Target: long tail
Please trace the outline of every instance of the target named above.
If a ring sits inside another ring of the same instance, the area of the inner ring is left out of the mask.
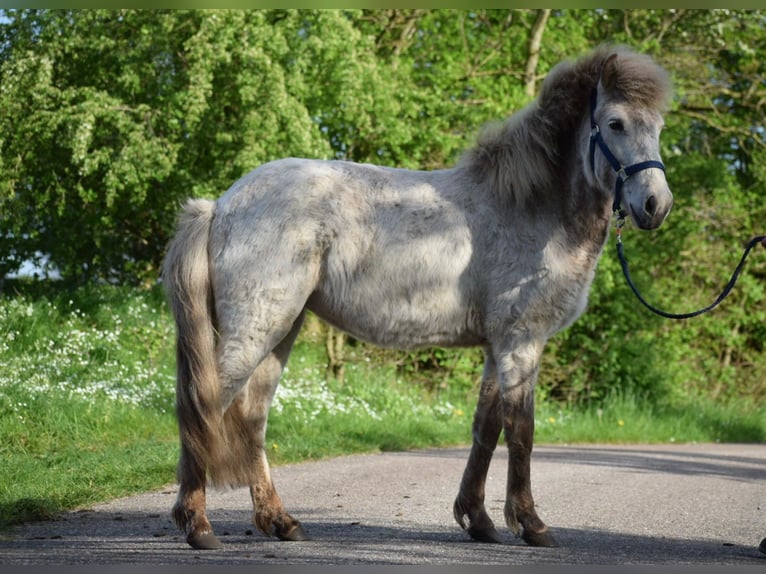
[[[216,341],[213,300],[209,270],[208,240],[216,203],[205,200],[190,200],[185,206],[180,216],[176,233],[169,245],[163,266],[162,275],[170,307],[176,322],[177,342],[177,363],[176,406],[181,442],[193,463],[203,470],[214,470],[228,449],[222,427],[222,412],[219,395],[219,384],[215,351]]]

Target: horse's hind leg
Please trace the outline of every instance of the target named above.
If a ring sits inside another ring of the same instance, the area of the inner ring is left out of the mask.
[[[502,416],[501,416],[496,367],[491,352],[487,349],[481,388],[473,424],[473,441],[470,454],[453,508],[455,519],[468,533],[473,539],[484,542],[501,542],[500,536],[486,511],[484,503],[486,477],[501,429]]]
[[[259,365],[249,381],[240,404],[241,411],[248,421],[252,458],[250,470],[250,490],[254,508],[253,522],[258,529],[268,536],[274,535],[284,540],[305,540],[305,535],[299,522],[287,513],[271,479],[265,448],[265,438],[269,408],[280,377],[303,320],[303,313],[294,323],[290,332]]]
[[[206,474],[206,469],[195,461],[189,450],[182,444],[177,472],[179,485],[177,500],[172,511],[174,520],[178,527],[187,534],[187,543],[195,549],[217,549],[223,546],[215,535],[206,515],[206,496],[205,492]]]

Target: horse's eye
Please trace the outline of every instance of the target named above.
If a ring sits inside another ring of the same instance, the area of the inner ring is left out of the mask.
[[[610,129],[617,132],[620,132],[624,131],[624,125],[622,121],[617,119],[614,119],[609,121],[608,125]]]

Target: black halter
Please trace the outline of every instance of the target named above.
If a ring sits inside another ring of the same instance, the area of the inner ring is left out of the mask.
[[[620,218],[625,218],[626,212],[621,208],[622,198],[622,186],[631,176],[644,169],[655,168],[665,171],[665,165],[659,160],[649,160],[630,165],[626,167],[616,158],[607,145],[603,138],[595,116],[597,101],[597,87],[594,87],[591,94],[590,108],[591,126],[589,150],[591,169],[595,174],[595,149],[597,145],[617,174],[613,207],[613,213],[617,213]]]
[[[628,263],[623,252],[621,233],[625,222],[626,212],[621,208],[622,196],[622,186],[627,179],[636,173],[644,169],[655,168],[665,171],[664,163],[657,160],[650,160],[641,162],[625,167],[617,159],[608,147],[602,136],[598,125],[595,119],[595,112],[597,101],[597,88],[593,88],[591,95],[590,111],[591,121],[590,144],[589,149],[591,169],[595,174],[595,149],[597,145],[617,174],[613,207],[613,213],[617,214],[617,252],[626,281],[640,302],[651,311],[663,317],[671,319],[687,319],[703,314],[717,307],[729,294],[734,286],[750,252],[758,243],[762,243],[766,248],[766,236],[754,237],[747,245],[737,267],[723,291],[713,303],[704,308],[692,312],[676,314],[667,312],[654,307],[643,298],[631,278],[628,267]]]

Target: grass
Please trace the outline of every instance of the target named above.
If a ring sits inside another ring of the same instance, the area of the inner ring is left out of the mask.
[[[69,400],[54,396],[50,401],[39,398],[28,404],[35,416],[23,422],[5,421],[2,427],[4,464],[0,474],[0,520],[5,524],[48,518],[62,510],[145,490],[167,483],[173,476],[174,460],[177,450],[174,422],[171,416],[122,405],[92,403],[79,399]]]
[[[178,448],[173,406],[173,328],[159,291],[144,292],[109,286],[56,291],[33,285],[0,299],[0,526],[50,517],[60,511],[162,486],[173,481]],[[476,392],[469,384],[419,386],[390,361],[374,360],[362,353],[348,357],[344,384],[325,380],[323,342],[309,331],[297,343],[272,408],[267,439],[270,458],[275,465],[350,453],[468,444]],[[766,407],[745,404],[717,405],[702,399],[688,402],[695,406],[659,405],[615,393],[599,406],[577,407],[538,401],[536,416],[536,443],[758,442],[766,440]]]
[[[614,393],[599,406],[560,409],[556,405],[544,404],[536,410],[536,443],[603,443],[626,444],[730,442],[758,443],[766,441],[766,408],[750,406],[744,402],[721,405],[702,398],[682,403],[657,406],[633,396]]]

